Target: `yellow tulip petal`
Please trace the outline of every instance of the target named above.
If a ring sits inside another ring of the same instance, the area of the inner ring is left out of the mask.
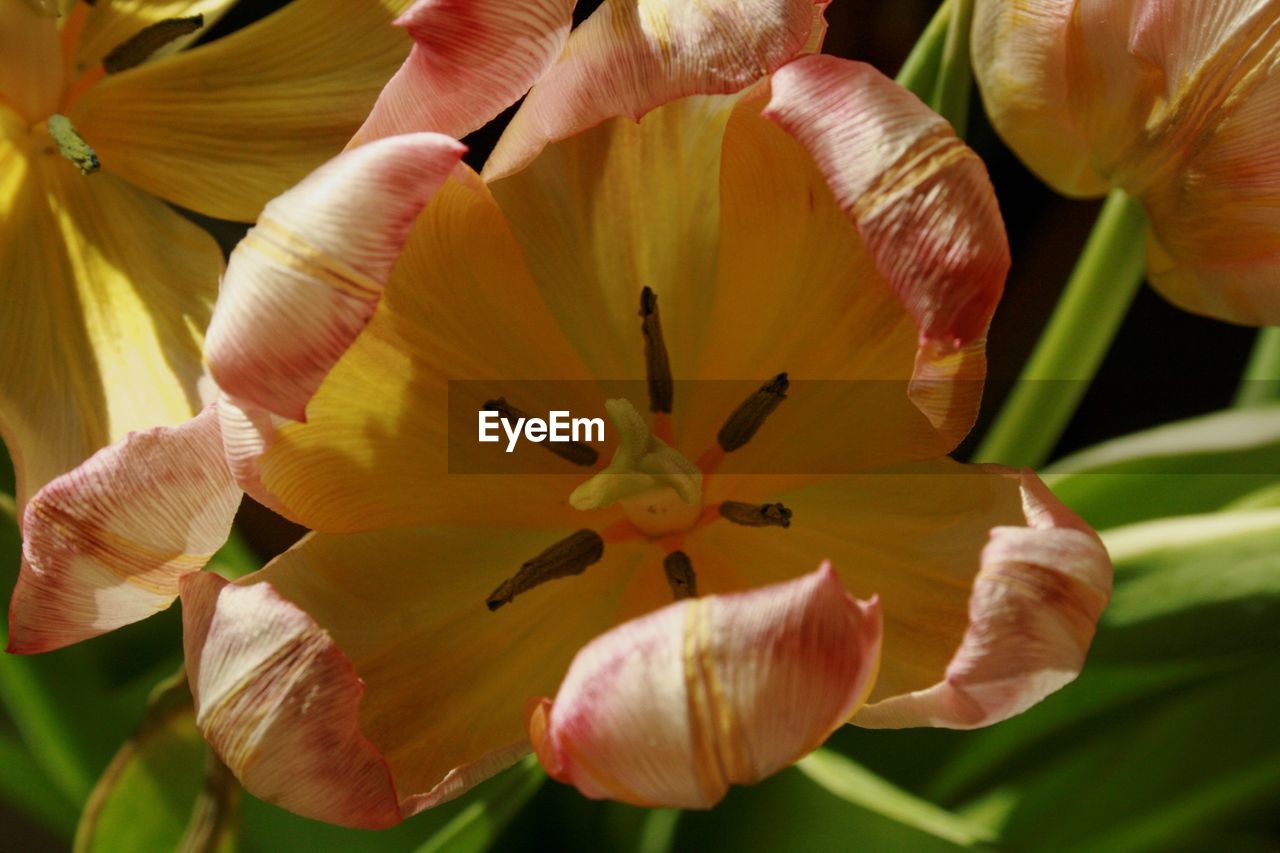
[[[485,179],[496,180],[516,172],[534,159],[547,144],[562,140],[617,115],[638,119],[654,107],[694,94],[726,94],[742,90],[805,49],[816,19],[814,0],[711,0],[692,4],[678,0],[641,0],[635,3],[604,3],[572,33],[563,55],[527,97],[486,164]]]
[[[557,458],[542,447],[526,443],[512,457],[532,456],[533,466],[503,477],[495,473],[508,457],[500,446],[476,443],[477,413],[486,400],[506,396],[515,407],[544,416],[552,403],[579,416],[602,416],[603,395],[588,381],[585,373],[539,296],[501,211],[475,174],[461,169],[435,195],[414,226],[372,320],[326,378],[307,408],[308,423],[272,424],[271,418],[249,412],[250,423],[228,429],[242,483],[255,495],[255,478],[271,503],[314,529],[345,532],[424,523],[575,524],[567,496],[590,470]]]
[[[20,500],[131,430],[181,423],[201,407],[196,383],[203,375],[199,348],[222,267],[221,254],[212,238],[161,203],[106,172],[83,177],[71,163],[40,145],[32,150],[1,152],[5,235],[0,242],[0,279],[10,284],[5,299],[0,301],[0,426],[16,465]]]
[[[348,0],[296,0],[261,21],[214,42],[104,78],[73,103],[68,115],[85,139],[95,148],[104,167],[147,191],[194,211],[225,219],[253,221],[269,199],[279,195],[342,148],[367,115],[381,89],[408,54],[412,41],[390,23],[398,9],[407,4],[398,0],[352,3]]]
[[[873,682],[880,647],[881,623],[876,601],[859,602],[847,593],[829,565],[806,576],[743,593],[688,599],[624,624],[593,640],[577,654],[553,702],[545,699],[531,711],[530,735],[543,765],[553,777],[573,784],[587,797],[615,799],[641,806],[709,808],[722,799],[731,784],[751,784],[777,772],[817,747],[858,709]]]
[[[479,3],[420,0],[395,23],[405,27],[415,42],[409,57],[381,93],[370,114],[355,137],[361,143],[397,132],[432,131],[459,138],[481,127],[524,95],[559,55],[569,34],[574,0],[513,0]]]
[[[112,0],[90,4],[75,52],[73,71],[80,74],[94,67],[111,51],[149,26],[169,19],[203,15],[203,26],[201,30],[171,41],[154,54],[155,58],[172,54],[199,38],[201,34],[221,18],[237,0]]]
[[[40,121],[56,109],[63,82],[62,59],[56,19],[42,14],[25,0],[0,0],[0,112],[7,107],[15,109],[29,122]]]
[[[829,559],[849,590],[860,599],[879,595],[884,622],[884,640],[881,669],[871,701],[928,687],[940,679],[968,626],[968,602],[983,550],[994,527],[1024,524],[1018,477],[941,459],[884,472],[831,478],[793,490],[754,495],[749,490],[767,485],[771,477],[710,477],[710,500],[780,501],[793,512],[790,528],[750,528],[718,521],[698,530],[683,546],[702,578],[703,566],[723,578],[736,571],[742,589],[790,577],[798,565]]]
[[[160,427],[135,433],[97,453],[82,465],[51,482],[26,504],[23,521],[24,559],[9,610],[10,652],[33,653],[59,648],[139,620],[168,607],[179,594],[179,578],[202,567],[227,538],[241,495],[225,466],[216,413],[211,406],[189,422],[173,428]]]
[[[486,597],[523,562],[569,531],[404,530],[371,534],[310,537],[262,571],[231,586],[208,574],[188,576],[183,588],[188,673],[197,702],[197,722],[210,743],[250,792],[304,815],[351,826],[380,827],[455,796],[529,751],[522,717],[525,699],[552,692],[578,648],[613,623],[619,594],[632,572],[658,567],[638,564],[650,550],[636,544],[607,546],[602,560],[580,576],[549,582],[493,613],[485,606]]]
[[[610,379],[642,379],[645,375],[639,312],[642,288],[649,286],[658,296],[666,345],[675,378],[692,378],[700,359],[712,313],[719,235],[720,154],[724,129],[736,100],[730,96],[689,97],[653,110],[637,123],[627,118],[614,119],[548,147],[528,167],[490,186],[509,219],[542,297],[594,376]]]

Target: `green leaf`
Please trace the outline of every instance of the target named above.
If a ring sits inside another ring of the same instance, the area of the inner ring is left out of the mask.
[[[20,810],[50,829],[69,838],[74,831],[77,819],[77,811],[74,805],[49,782],[42,769],[18,739],[10,735],[0,735],[0,799],[6,804]]]
[[[1043,477],[1055,494],[1097,528],[1102,529],[1157,518],[1215,511],[1251,492],[1275,483],[1280,476],[1280,404],[1236,409],[1165,425],[1103,443],[1061,460],[1046,470]]]
[[[220,851],[234,849],[235,810],[239,795],[239,785],[208,748],[196,728],[193,704],[182,672],[159,686],[136,734],[123,745],[95,787],[82,816],[75,839],[75,853],[103,853],[120,850]]]
[[[845,757],[829,750],[819,749],[799,761],[796,766],[800,771],[829,792],[852,804],[957,845],[966,847],[993,840],[992,834],[985,828],[902,789]]]
[[[545,781],[546,775],[532,754],[480,790],[462,811],[417,849],[417,853],[478,853],[489,849],[502,831]]]

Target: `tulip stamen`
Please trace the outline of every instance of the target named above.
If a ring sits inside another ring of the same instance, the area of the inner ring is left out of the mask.
[[[722,450],[727,453],[739,449],[748,443],[770,415],[786,397],[786,392],[789,386],[788,374],[784,372],[779,374],[750,395],[728,418],[717,434],[717,441]]]
[[[502,582],[487,598],[486,605],[491,612],[511,602],[515,597],[548,581],[580,574],[603,557],[604,542],[598,533],[588,528],[576,532],[554,544],[523,564],[514,576]]]
[[[157,51],[176,39],[197,31],[205,24],[202,13],[188,17],[171,18],[159,21],[144,28],[133,36],[118,45],[107,54],[101,62],[106,73],[118,73],[137,66],[144,62]]]
[[[650,412],[672,413],[674,389],[672,374],[661,326],[657,295],[647,285],[641,292],[640,309],[648,390],[650,401]]]
[[[584,467],[591,467],[597,462],[599,455],[598,450],[585,443],[573,441],[546,441],[539,444],[558,456],[573,464]],[[509,404],[503,396],[485,402],[482,408],[486,411],[496,412],[501,420],[516,423],[528,420],[529,416],[521,410]]]
[[[663,563],[663,569],[675,600],[697,597],[697,579],[690,559],[684,551],[674,551],[665,557]]]
[[[719,510],[722,517],[734,524],[751,527],[761,527],[772,526],[789,528],[793,512],[782,503],[767,503],[762,505],[731,501],[725,501],[720,506]]]
[[[100,170],[100,163],[95,151],[80,135],[69,119],[60,114],[53,114],[48,119],[46,125],[49,134],[56,144],[61,155],[78,167],[83,176]]]

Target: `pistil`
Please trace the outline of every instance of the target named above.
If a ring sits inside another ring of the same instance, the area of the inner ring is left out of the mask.
[[[727,453],[735,451],[746,445],[754,436],[768,417],[786,397],[789,382],[786,372],[779,374],[756,391],[731,414],[717,434],[717,441],[722,450]]]
[[[697,583],[691,560],[684,551],[676,551],[667,555],[663,562],[663,568],[674,598],[680,600],[697,596]]]
[[[100,163],[94,149],[83,139],[69,120],[61,114],[53,114],[48,119],[46,125],[49,135],[57,145],[60,153],[80,169],[82,176],[99,171]]]
[[[584,528],[558,542],[524,563],[514,576],[502,582],[487,598],[486,605],[491,612],[511,602],[515,597],[548,581],[580,574],[603,557],[604,543],[598,532]]]

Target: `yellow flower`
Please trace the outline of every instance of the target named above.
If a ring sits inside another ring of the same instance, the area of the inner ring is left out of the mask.
[[[593,797],[701,808],[797,759],[841,725],[978,727],[1023,711],[1079,671],[1110,587],[1110,566],[1098,539],[1030,474],[945,459],[971,425],[982,387],[984,338],[1009,263],[1003,229],[983,166],[937,115],[867,65],[807,53],[822,27],[812,0],[662,0],[604,5],[558,49],[570,11],[562,1],[510,0],[526,17],[508,31],[458,25],[468,14],[428,0],[409,13],[411,33],[473,32],[478,55],[525,58],[538,79],[481,175],[460,164],[460,145],[443,133],[391,131],[445,125],[406,105],[466,73],[421,46],[378,103],[357,145],[272,202],[232,257],[205,351],[223,396],[186,425],[135,434],[45,488],[26,509],[27,559],[11,606],[11,650],[37,652],[96,635],[182,598],[188,671],[204,736],[251,792],[307,815],[354,826],[383,826],[455,796],[535,748],[548,771]],[[318,532],[242,583],[195,570],[226,535],[240,488]],[[551,405],[615,421],[609,462],[592,446],[527,446],[511,470],[501,448],[473,440],[481,410],[510,419]],[[456,100],[447,127],[501,99],[488,89]]]
[[[1280,3],[1253,0],[976,0],[972,41],[974,67],[988,113],[1001,136],[1028,166],[1058,191],[1073,196],[1097,196],[1116,186],[1142,202],[1152,223],[1147,244],[1148,275],[1153,285],[1171,301],[1189,310],[1240,323],[1280,325],[1280,146],[1272,124],[1280,106]]]
[[[59,18],[23,0],[0,0],[0,312],[0,430],[16,466],[20,503],[51,478],[77,465],[96,449],[146,425],[180,423],[200,408],[201,344],[223,263],[214,239],[173,211],[165,201],[217,218],[252,222],[265,203],[343,147],[409,49],[393,26],[394,0],[299,0],[252,26],[199,48],[180,51],[225,12],[234,0],[117,0],[74,4]]]

